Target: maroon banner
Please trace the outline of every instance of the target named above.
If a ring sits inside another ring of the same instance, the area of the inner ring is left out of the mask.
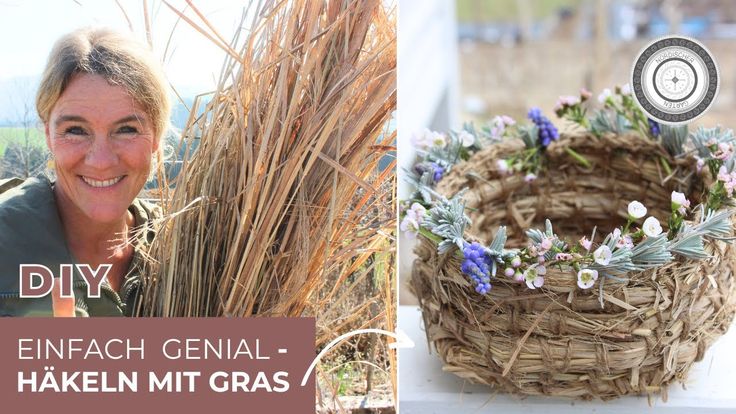
[[[152,412],[193,413],[212,412],[236,408],[238,412],[315,413],[315,388],[313,374],[306,386],[301,386],[302,379],[315,356],[315,320],[311,318],[0,318],[0,399],[2,406],[23,412],[116,413],[145,413]]]

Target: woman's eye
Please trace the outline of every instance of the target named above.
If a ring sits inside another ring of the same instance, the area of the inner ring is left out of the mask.
[[[86,135],[86,131],[82,128],[78,126],[71,126],[73,127],[68,127],[64,132],[65,134],[76,135]]]
[[[132,126],[121,126],[117,131],[118,134],[134,134],[138,133],[138,129]]]

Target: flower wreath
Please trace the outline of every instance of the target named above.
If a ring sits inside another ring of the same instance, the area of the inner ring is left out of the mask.
[[[470,220],[466,215],[462,191],[448,199],[434,190],[435,186],[455,164],[466,160],[481,149],[508,139],[521,139],[526,147],[507,159],[497,159],[495,167],[500,175],[523,174],[527,182],[534,181],[544,165],[545,150],[549,144],[559,138],[559,131],[537,107],[528,111],[529,125],[519,125],[508,116],[497,116],[485,127],[478,129],[467,123],[460,131],[443,134],[426,129],[412,137],[420,159],[404,177],[416,188],[410,199],[402,202],[400,229],[412,237],[419,233],[436,242],[440,253],[447,253],[456,246],[462,258],[461,270],[472,282],[479,294],[484,295],[492,289],[491,280],[500,274],[534,289],[544,286],[544,277],[549,266],[572,269],[579,289],[590,289],[598,281],[602,292],[604,277],[620,280],[625,273],[662,266],[674,260],[676,256],[697,260],[709,257],[704,248],[704,239],[730,241],[736,179],[733,131],[701,127],[689,134],[688,127],[661,125],[645,116],[635,103],[628,86],[602,91],[598,99],[602,107],[587,114],[591,93],[583,89],[579,96],[561,96],[554,108],[557,116],[598,137],[608,133],[634,132],[643,139],[657,141],[672,157],[695,157],[697,173],[709,173],[714,180],[703,196],[703,203],[693,209],[685,194],[675,191],[671,192],[671,212],[665,233],[657,217],[647,216],[647,207],[635,199],[628,204],[628,221],[606,235],[600,243],[595,243],[596,231],[573,242],[556,236],[548,219],[544,230],[531,229],[525,232],[530,242],[524,249],[505,249],[506,227],[500,226],[489,246],[464,240],[464,231]],[[591,166],[586,158],[569,147],[566,152],[577,162],[586,167]],[[673,173],[663,156],[660,161],[667,174]],[[696,211],[700,212],[698,222],[691,222]]]

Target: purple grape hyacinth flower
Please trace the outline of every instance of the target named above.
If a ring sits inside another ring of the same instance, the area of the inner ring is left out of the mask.
[[[475,291],[483,295],[489,292],[492,287],[490,283],[490,276],[491,259],[486,255],[484,247],[476,242],[465,245],[463,251],[464,259],[461,265],[461,271],[465,274],[469,276],[475,286]]]
[[[530,109],[527,114],[529,119],[538,127],[538,139],[541,146],[546,148],[551,142],[559,138],[559,133],[557,129],[548,118],[543,115],[540,109],[535,107]]]
[[[660,128],[658,123],[657,122],[653,120],[648,118],[649,129],[650,133],[653,137],[655,137],[659,136],[660,132]]]
[[[435,182],[439,182],[442,178],[445,171],[443,167],[436,163],[432,162],[431,165],[433,169],[433,179]]]

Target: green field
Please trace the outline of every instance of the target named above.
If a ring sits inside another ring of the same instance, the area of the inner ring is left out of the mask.
[[[514,21],[518,20],[519,16],[518,8],[519,4],[518,0],[496,0],[492,1],[480,0],[457,0],[456,4],[457,16],[458,21],[462,23]],[[546,17],[554,13],[562,7],[576,7],[580,4],[581,0],[550,0],[540,1],[533,0],[528,2],[530,9],[531,16],[534,20]]]
[[[9,144],[13,142],[24,143],[25,141],[25,132],[24,128],[18,127],[0,127],[0,158],[5,154],[5,150]],[[40,147],[45,147],[45,138],[42,130],[37,128],[31,128],[29,131],[30,145]]]

